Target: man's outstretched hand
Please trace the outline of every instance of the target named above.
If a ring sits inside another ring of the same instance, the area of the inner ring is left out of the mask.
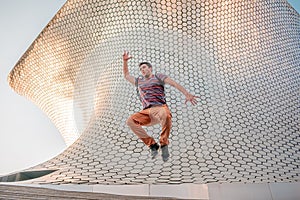
[[[123,56],[123,61],[127,61],[133,57],[131,56],[129,56],[129,52],[128,51],[124,51]]]
[[[198,102],[196,98],[200,98],[197,96],[195,96],[189,93],[186,95],[185,105],[186,104],[188,103],[186,102],[191,102],[191,103],[193,106],[197,104]]]

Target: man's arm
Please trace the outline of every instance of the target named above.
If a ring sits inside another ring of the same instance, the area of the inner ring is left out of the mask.
[[[182,86],[180,84],[168,77],[164,80],[165,83],[170,85],[174,87],[178,90],[185,95],[186,98],[185,103],[189,102],[188,101],[192,103],[192,105],[196,105],[197,103],[196,97],[197,99],[198,97],[191,94]]]
[[[123,70],[124,78],[128,81],[133,84],[135,84],[135,78],[129,74],[128,65],[128,60],[132,58],[132,56],[129,56],[129,53],[125,51],[124,50],[123,57]]]

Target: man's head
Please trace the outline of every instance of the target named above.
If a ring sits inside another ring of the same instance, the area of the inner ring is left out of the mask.
[[[142,62],[140,63],[139,64],[139,69],[142,75],[147,78],[151,76],[152,74],[152,65],[148,62]]]

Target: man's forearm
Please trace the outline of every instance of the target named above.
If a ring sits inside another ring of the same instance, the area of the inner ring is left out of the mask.
[[[129,75],[128,64],[127,60],[125,61],[123,61],[123,71],[124,77],[125,77]]]
[[[124,51],[123,58],[123,74],[125,79],[130,82],[130,83],[135,84],[135,81],[134,77],[133,77],[129,74],[128,65],[128,60],[132,58],[132,57],[128,55],[128,52]]]
[[[131,76],[128,69],[128,65],[127,60],[124,60],[123,63],[123,72],[124,78],[128,81],[133,84],[135,84],[135,80],[134,77]]]

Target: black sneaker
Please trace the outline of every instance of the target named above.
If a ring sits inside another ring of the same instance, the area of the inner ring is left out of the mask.
[[[165,163],[169,158],[170,155],[168,149],[168,145],[165,145],[161,147],[162,154],[162,158]]]
[[[158,154],[159,145],[156,143],[151,145],[150,146],[151,154],[151,158],[154,159]]]

